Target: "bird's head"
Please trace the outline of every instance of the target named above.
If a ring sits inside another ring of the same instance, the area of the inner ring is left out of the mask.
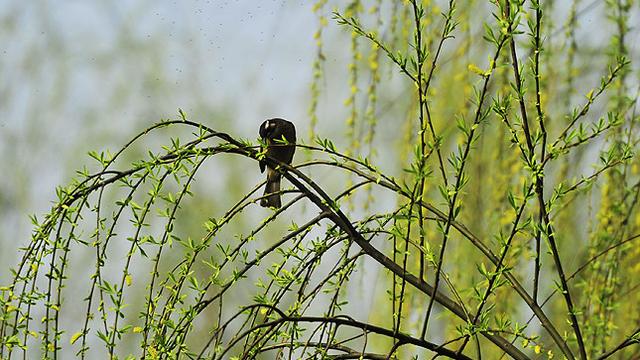
[[[277,127],[277,122],[273,119],[269,119],[264,121],[260,127],[259,133],[260,137],[264,139],[268,139],[273,138]]]

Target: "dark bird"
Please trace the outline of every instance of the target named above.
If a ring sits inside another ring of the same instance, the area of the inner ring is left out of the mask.
[[[295,150],[296,135],[293,123],[280,118],[272,118],[264,121],[261,125],[259,130],[259,134],[266,148],[266,156],[287,164],[291,164]],[[260,161],[261,172],[267,171],[267,179],[263,198],[259,204],[264,207],[272,207],[279,208],[281,205],[280,187],[281,179],[281,174],[273,168],[264,159]]]

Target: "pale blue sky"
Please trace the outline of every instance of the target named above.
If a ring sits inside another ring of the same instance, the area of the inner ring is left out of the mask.
[[[15,264],[15,249],[27,242],[31,228],[27,215],[46,213],[55,197],[55,186],[67,183],[75,170],[91,162],[86,154],[88,150],[116,149],[139,131],[163,118],[175,117],[181,107],[192,119],[243,138],[256,138],[258,125],[264,118],[278,116],[296,119],[299,131],[305,134],[312,60],[315,55],[313,36],[317,23],[309,1],[197,1],[152,1],[144,0],[108,1],[0,1],[0,118],[0,166],[6,171],[0,182],[0,209],[4,209],[0,221],[1,264]],[[226,114],[233,123],[217,122],[219,114]]]

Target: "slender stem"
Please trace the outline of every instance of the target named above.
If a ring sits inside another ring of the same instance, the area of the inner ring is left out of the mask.
[[[523,129],[528,150],[528,154],[525,155],[527,161],[535,171],[536,183],[535,187],[546,236],[549,242],[554,261],[558,274],[567,306],[572,327],[574,331],[578,344],[581,359],[587,359],[585,347],[569,288],[565,276],[555,239],[552,226],[550,222],[544,198],[541,179],[544,176],[542,168],[538,169],[539,164],[533,157],[535,151],[529,126],[522,85],[523,85],[519,68],[515,42],[513,35],[509,36],[515,85],[521,112]],[[510,1],[506,1],[506,15],[511,18],[511,12]],[[513,23],[510,21],[508,34],[512,34],[513,30],[512,27]]]
[[[457,213],[457,203],[461,188],[463,184],[464,169],[468,158],[477,126],[484,117],[483,107],[484,101],[488,92],[488,85],[499,56],[506,41],[506,36],[502,36],[496,47],[496,51],[490,64],[490,68],[485,78],[482,90],[480,94],[473,124],[469,130],[463,153],[460,157],[459,167],[456,176],[456,181],[452,191],[453,193],[449,198],[449,208],[446,222],[443,233],[442,243],[436,268],[435,275],[434,287],[437,292],[440,280],[443,261],[450,229]],[[423,327],[423,335],[427,328],[434,302],[433,296],[429,302],[425,316]]]
[[[544,159],[546,155],[547,132],[544,123],[544,114],[542,110],[541,99],[540,73],[539,71],[541,46],[540,41],[540,34],[542,14],[541,8],[538,0],[531,1],[536,11],[536,19],[534,41],[534,74],[536,94],[536,106],[538,125],[542,136],[541,151],[540,159]],[[538,297],[540,272],[541,268],[541,232],[539,228],[536,230],[535,245],[535,260],[534,281],[533,298],[537,303]],[[538,191],[544,193],[544,177],[540,176],[537,183]],[[544,214],[541,206],[539,212],[539,223],[542,223]],[[541,164],[541,172],[544,172],[544,164]]]

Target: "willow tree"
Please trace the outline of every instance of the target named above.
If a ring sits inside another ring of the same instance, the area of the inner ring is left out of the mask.
[[[323,118],[322,110],[336,100],[322,96],[329,73],[327,33],[329,3],[321,0],[313,6],[318,19],[309,119],[291,119],[311,130],[307,141],[298,141],[292,166],[268,157],[257,142],[219,131],[213,121],[194,121],[180,110],[179,117],[146,128],[116,152],[90,152],[99,169],[79,171],[75,181],[57,190],[58,200],[44,219],[33,218],[34,230],[13,271],[14,282],[3,287],[0,358],[65,357],[187,358],[398,359],[444,356],[461,359],[562,357],[570,359],[629,357],[638,354],[638,246],[640,218],[637,208],[640,187],[637,158],[637,86],[627,42],[633,1],[608,1],[602,31],[610,36],[607,44],[578,42],[581,4],[508,0],[441,4],[428,1],[353,1],[330,17],[349,37],[351,60],[346,69],[345,122]],[[233,179],[225,176],[220,159],[230,159],[245,172],[258,170],[259,160],[277,168],[290,185],[282,190],[284,202],[280,209],[259,209],[263,183],[257,182],[237,196],[226,191]],[[166,145],[131,162],[125,154],[158,132]],[[200,213],[194,204],[203,190],[213,195],[224,213]],[[344,138],[328,139],[318,134],[320,121],[344,128]],[[215,176],[215,186],[194,190],[195,182]],[[566,12],[565,22],[558,24],[553,11]]]

